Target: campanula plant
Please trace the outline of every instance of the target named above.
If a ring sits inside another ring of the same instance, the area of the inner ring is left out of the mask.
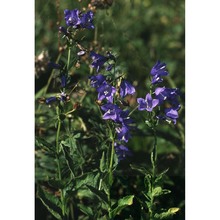
[[[163,188],[168,170],[159,171],[158,166],[160,162],[158,158],[159,127],[166,125],[176,126],[181,115],[180,89],[167,87],[166,78],[170,76],[165,62],[156,61],[149,73],[149,84],[146,88],[145,95],[141,98],[138,87],[142,82],[133,82],[128,78],[129,74],[121,68],[119,56],[112,48],[107,50],[100,49],[96,43],[87,41],[86,34],[92,33],[97,37],[96,18],[96,11],[93,6],[99,4],[93,0],[87,9],[63,9],[63,25],[58,27],[59,36],[62,36],[62,45],[59,49],[59,54],[56,60],[49,60],[46,65],[50,75],[46,84],[36,95],[36,136],[35,140],[36,152],[36,196],[46,208],[53,218],[65,220],[95,219],[100,220],[129,219],[152,220],[169,218],[179,211],[178,206],[162,207],[158,206],[159,197],[171,193],[171,190]],[[147,146],[151,149],[150,164],[144,161],[146,168],[134,163],[135,149],[131,143],[141,129],[148,131],[149,138],[153,138],[153,146]],[[135,183],[133,177],[127,174],[134,171],[138,173]],[[122,178],[129,178],[127,182]],[[145,127],[139,128],[144,123]]]

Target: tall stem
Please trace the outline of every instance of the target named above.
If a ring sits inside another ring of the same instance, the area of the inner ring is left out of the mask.
[[[108,210],[109,214],[109,219],[112,219],[111,212],[111,194],[110,192],[113,181],[113,172],[112,174],[113,168],[112,170],[113,166],[113,163],[115,151],[114,140],[114,138],[112,130],[109,124],[108,123],[109,132],[110,132],[109,136],[110,134],[111,144],[111,150],[110,159],[108,172],[109,174],[108,183],[109,181],[108,186],[109,186],[108,193],[108,198],[109,206]]]
[[[151,195],[149,211],[150,216],[150,220],[152,220],[155,218],[153,217],[154,211],[153,213],[154,205],[154,200],[153,191],[155,182],[156,172],[157,153],[157,139],[155,127],[153,129],[154,138],[154,142],[153,149],[151,155],[152,171],[151,187],[150,192],[151,190]]]
[[[57,107],[58,123],[57,127],[56,140],[56,155],[57,163],[58,175],[58,179],[61,181],[62,180],[61,169],[59,154],[60,149],[59,148],[59,139],[61,127],[61,121],[59,116],[60,112],[60,111],[59,107]],[[60,189],[61,200],[62,212],[63,216],[65,216],[65,207],[64,194],[62,189]]]

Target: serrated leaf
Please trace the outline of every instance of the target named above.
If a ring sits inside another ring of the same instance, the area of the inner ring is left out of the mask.
[[[62,220],[62,213],[60,207],[60,202],[58,198],[42,189],[41,187],[38,187],[37,195],[44,205],[53,216],[57,218],[56,219]]]
[[[97,186],[98,180],[100,176],[100,174],[96,172],[89,172],[91,173],[86,173],[79,177],[76,177],[75,180],[75,188],[78,189],[82,187],[83,186],[85,186],[89,185],[93,187]]]
[[[121,212],[124,208],[133,204],[133,201],[134,195],[130,195],[126,196],[119,200],[118,201],[117,207],[111,211],[110,215],[114,218],[117,214]]]

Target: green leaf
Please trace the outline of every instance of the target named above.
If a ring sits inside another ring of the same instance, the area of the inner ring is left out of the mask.
[[[176,207],[174,207],[169,209],[168,210],[168,211],[160,213],[160,214],[157,213],[154,215],[155,219],[166,219],[172,216],[177,213],[180,209]]]
[[[39,186],[38,188],[37,195],[44,205],[53,216],[57,218],[56,219],[62,220],[62,213],[60,207],[61,205],[59,199],[53,195],[49,193],[44,190]]]
[[[38,137],[35,137],[35,144],[38,148],[39,147],[44,150],[49,151],[55,152],[55,147],[51,144],[46,141],[42,138]]]
[[[170,190],[164,189],[163,189],[159,186],[157,187],[156,187],[153,189],[152,196],[155,197],[165,194],[167,194],[171,192]]]
[[[91,207],[83,205],[84,204],[78,204],[79,209],[85,214],[89,216],[89,217],[93,217],[94,216],[93,209],[92,211]]]
[[[86,173],[79,177],[76,177],[75,180],[75,188],[78,189],[82,187],[82,186],[86,186],[89,185],[93,187],[96,187],[98,184],[97,185],[100,175],[98,172],[89,172],[91,173]]]
[[[105,160],[105,153],[103,150],[102,156],[100,162],[100,170],[103,174],[107,169],[107,165],[105,164],[107,164]]]
[[[132,169],[137,171],[144,175],[150,174],[149,173],[146,168],[138,166],[131,164],[130,166]]]
[[[114,217],[124,209],[124,208],[133,204],[133,201],[134,195],[129,195],[127,196],[126,196],[119,200],[118,201],[117,207],[111,211],[111,216]]]
[[[155,183],[158,183],[162,178],[168,171],[170,169],[167,169],[165,170],[161,173],[158,175],[157,176],[155,180]]]
[[[75,168],[73,160],[70,156],[68,151],[66,150],[68,149],[62,148],[64,156],[66,160],[67,165],[69,169],[73,175],[74,177],[75,175],[75,171],[74,170]]]
[[[103,202],[107,205],[108,203],[108,199],[106,194],[105,194],[101,191],[90,185],[87,185],[87,186],[90,190],[92,192],[99,198],[99,200]]]

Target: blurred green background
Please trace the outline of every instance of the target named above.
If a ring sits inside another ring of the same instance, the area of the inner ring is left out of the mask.
[[[89,42],[96,40],[96,47],[102,55],[106,50],[110,50],[117,55],[117,62],[127,74],[127,79],[136,85],[137,97],[144,97],[148,91],[147,85],[150,70],[158,59],[166,63],[169,75],[164,82],[168,87],[178,87],[181,92],[181,107],[180,116],[177,126],[164,125],[158,130],[159,140],[158,138],[159,169],[163,169],[170,168],[169,174],[170,178],[167,182],[168,188],[172,190],[172,194],[166,201],[168,206],[179,206],[181,209],[173,219],[183,220],[185,217],[184,207],[185,193],[185,150],[184,134],[185,120],[185,22],[185,1],[153,0],[114,0],[111,6],[106,4],[96,10],[94,20],[95,30],[89,31],[86,35],[87,47],[91,46]],[[35,54],[37,58],[45,50],[47,60],[55,61],[59,53],[59,48],[62,43],[61,38],[58,33],[58,27],[61,25],[65,26],[63,15],[63,9],[86,8],[91,1],[87,0],[78,1],[70,0],[37,0],[35,3]],[[144,123],[138,125],[140,132],[136,134],[128,144],[128,147],[134,152],[133,163],[147,163],[150,167],[149,155],[153,141]],[[51,72],[44,68],[38,70],[35,85],[35,91],[38,92],[42,87],[46,85]],[[36,213],[42,213],[46,211],[36,199]],[[84,76],[79,77],[88,77],[84,71],[90,71],[86,63],[81,66]],[[51,219],[48,214],[48,217],[38,216],[38,219]],[[133,116],[141,120],[142,114]],[[126,163],[120,166],[127,167]]]

